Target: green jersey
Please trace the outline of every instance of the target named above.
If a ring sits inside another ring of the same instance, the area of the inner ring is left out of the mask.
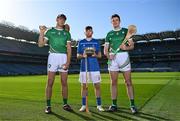
[[[67,42],[70,42],[71,40],[71,36],[69,32],[63,29],[52,28],[46,31],[48,32],[45,33],[45,37],[44,37],[47,41],[48,39],[49,47],[50,47],[49,50],[50,53],[67,53]]]
[[[114,50],[112,51],[116,51],[122,43],[126,36],[128,29],[124,28],[122,28],[118,31],[115,31],[113,30],[108,33],[105,40],[105,43],[109,44],[109,45],[112,50],[110,50],[110,51]],[[124,52],[124,51],[120,49],[118,52]]]

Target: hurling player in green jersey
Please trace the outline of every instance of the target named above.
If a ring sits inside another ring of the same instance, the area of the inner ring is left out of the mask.
[[[46,99],[47,103],[45,111],[46,114],[51,113],[51,103],[52,89],[56,73],[58,71],[61,77],[62,92],[63,100],[63,109],[69,111],[73,110],[70,107],[67,102],[68,98],[68,87],[67,83],[68,73],[68,69],[70,64],[71,54],[71,37],[70,32],[64,29],[64,25],[66,20],[66,16],[63,14],[61,14],[57,16],[56,21],[56,27],[51,27],[53,28],[48,29],[44,26],[40,26],[40,33],[38,43],[39,47],[43,47],[46,44],[50,45],[49,46],[49,52],[47,68],[48,74],[48,78],[46,88]]]
[[[134,47],[134,43],[132,39],[126,38],[125,38],[128,31],[128,29],[120,27],[120,23],[121,21],[119,15],[115,14],[111,16],[111,21],[113,28],[113,30],[108,33],[106,37],[105,42],[104,53],[106,56],[106,57],[112,62],[108,64],[108,69],[110,74],[111,84],[111,92],[112,104],[109,108],[109,112],[110,110],[112,112],[117,111],[117,91],[118,79],[118,75],[119,71],[123,73],[123,75],[127,90],[127,94],[129,98],[130,102],[130,108],[132,112],[133,113],[137,113],[137,110],[134,103],[134,91],[132,82],[131,77],[131,66],[129,57],[128,50],[132,50]],[[128,42],[124,43],[124,39],[127,39]]]

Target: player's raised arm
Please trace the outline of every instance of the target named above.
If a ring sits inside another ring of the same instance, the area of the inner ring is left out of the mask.
[[[121,44],[120,47],[121,50],[133,50],[134,48],[134,43],[132,39],[129,39],[128,42],[128,46],[124,43]]]
[[[39,26],[40,32],[39,36],[38,45],[39,47],[43,47],[47,42],[47,41],[44,37],[45,31],[47,30],[46,26]]]
[[[136,34],[137,30],[136,26],[134,25],[129,25],[128,27],[128,31],[126,36],[123,42],[120,46],[119,48],[123,50],[130,50],[134,49],[134,43],[132,38],[131,37]]]

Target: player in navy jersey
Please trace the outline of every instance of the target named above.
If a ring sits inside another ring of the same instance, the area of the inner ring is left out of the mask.
[[[81,91],[82,99],[82,106],[79,111],[82,112],[84,112],[86,109],[86,96],[87,92],[86,88],[86,75],[85,60],[86,56],[87,58],[87,65],[88,79],[87,81],[90,82],[90,79],[93,83],[95,88],[95,93],[96,97],[97,107],[98,111],[104,111],[104,110],[101,105],[101,101],[100,86],[101,78],[100,74],[100,70],[98,60],[97,58],[101,58],[101,53],[99,41],[96,39],[92,38],[93,32],[93,30],[91,26],[87,26],[85,29],[85,32],[86,38],[80,41],[78,45],[77,54],[77,58],[80,59],[81,59],[80,74],[79,82],[80,81],[82,85]],[[89,47],[94,48],[95,51],[93,55],[92,56],[88,56],[86,55],[88,54],[84,53],[84,50]]]

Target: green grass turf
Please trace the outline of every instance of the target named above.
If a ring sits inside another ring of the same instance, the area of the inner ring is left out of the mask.
[[[0,119],[3,120],[60,120],[58,119],[65,120],[108,120],[127,119],[133,120],[133,119],[137,120],[142,119],[152,119],[152,116],[147,115],[142,113],[135,116],[130,113],[129,108],[129,102],[127,97],[124,83],[121,74],[119,76],[118,97],[118,101],[119,111],[115,113],[102,112],[98,112],[95,107],[96,103],[92,82],[89,86],[89,106],[91,114],[82,113],[78,112],[81,105],[80,87],[80,83],[78,81],[78,75],[70,75],[68,80],[69,84],[69,99],[68,101],[74,110],[74,112],[69,112],[63,111],[62,106],[61,88],[60,85],[59,77],[57,74],[53,90],[52,104],[52,108],[54,113],[50,115],[44,114],[45,100],[45,92],[44,94],[47,76],[33,76],[1,77],[0,80]],[[142,109],[146,103],[148,101],[158,93],[172,78],[176,77],[180,73],[174,72],[176,73],[168,72],[170,73],[164,72],[166,73],[132,73],[132,77],[135,89],[135,101],[138,108]],[[107,108],[111,103],[110,93],[109,74],[102,74],[102,82],[101,86],[102,94],[102,100],[103,106]]]
[[[169,120],[180,120],[180,87],[180,74],[179,72],[179,76],[169,81],[167,85],[162,88],[159,93],[155,96],[143,107],[142,112],[146,113],[147,114],[152,114],[156,116],[161,116]]]

